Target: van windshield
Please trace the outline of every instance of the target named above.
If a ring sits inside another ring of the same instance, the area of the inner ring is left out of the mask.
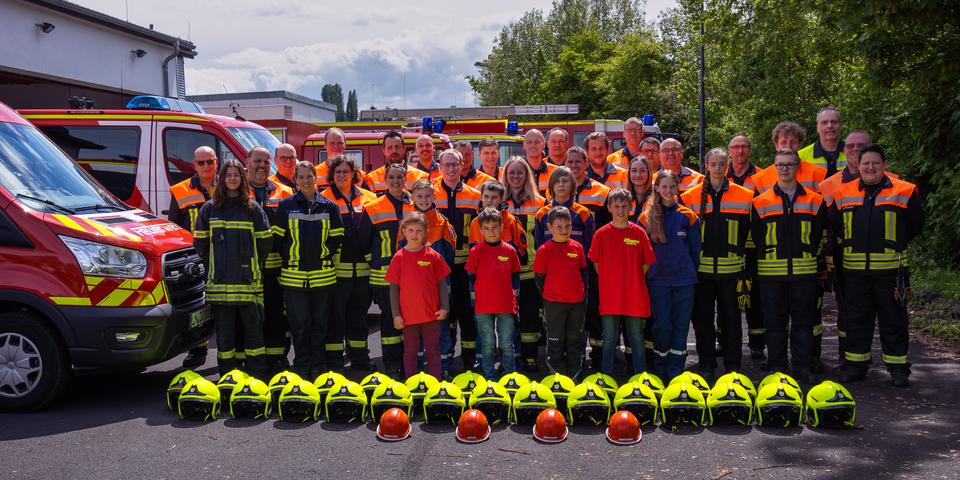
[[[120,203],[102,187],[97,184],[74,162],[32,126],[0,122],[0,186],[10,194],[19,198],[35,210],[53,213],[64,213],[93,212],[104,209],[113,210],[125,210],[129,208]]]
[[[230,133],[243,147],[248,153],[254,148],[259,146],[265,148],[273,155],[280,143],[276,137],[266,129],[254,128],[246,128],[234,127],[227,129]]]

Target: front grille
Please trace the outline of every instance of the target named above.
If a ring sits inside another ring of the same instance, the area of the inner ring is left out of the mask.
[[[200,256],[196,252],[194,248],[188,248],[167,253],[163,257],[163,274],[169,303],[180,310],[193,310],[202,306],[205,299],[205,285],[204,281],[205,273]],[[185,272],[186,266],[192,263],[199,266],[201,274],[197,275],[191,275]]]

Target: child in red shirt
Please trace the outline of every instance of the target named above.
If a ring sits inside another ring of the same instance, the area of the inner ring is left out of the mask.
[[[395,254],[387,270],[386,279],[390,284],[390,298],[395,328],[402,330],[404,345],[403,363],[407,377],[417,374],[418,353],[421,337],[427,362],[428,373],[439,378],[441,374],[439,343],[441,325],[449,310],[449,293],[445,279],[450,273],[450,269],[440,254],[425,245],[427,223],[424,215],[418,212],[411,212],[400,224],[400,230],[406,240],[406,245]]]
[[[481,208],[493,208],[501,211],[502,227],[501,240],[517,249],[518,255],[522,256],[526,255],[527,238],[523,228],[515,216],[509,211],[505,202],[506,190],[502,183],[495,180],[491,180],[482,184],[479,188],[481,195]],[[474,218],[470,224],[469,229],[468,242],[471,248],[484,240],[478,218]],[[520,259],[525,262],[525,257]]]
[[[547,365],[552,372],[565,374],[576,381],[581,372],[584,349],[585,294],[587,285],[587,264],[582,245],[571,238],[573,217],[569,209],[558,205],[546,214],[547,226],[552,238],[546,241],[537,249],[533,268],[536,286],[542,295],[547,338]]]
[[[598,273],[599,309],[603,326],[602,373],[613,375],[614,354],[619,336],[619,324],[623,321],[626,333],[633,348],[632,359],[634,375],[646,370],[645,351],[641,347],[644,343],[644,320],[651,315],[649,294],[646,282],[646,272],[656,259],[651,244],[645,230],[628,220],[632,209],[631,195],[626,189],[616,188],[607,195],[607,207],[613,218],[612,222],[601,228],[596,232],[588,255]]]
[[[479,225],[484,240],[471,248],[466,266],[469,277],[477,322],[477,329],[482,350],[481,361],[485,377],[490,380],[495,380],[495,368],[496,351],[499,346],[504,375],[516,371],[514,342],[516,329],[517,297],[519,289],[520,263],[516,248],[501,240],[503,226],[500,212],[495,208],[483,208],[476,219]]]

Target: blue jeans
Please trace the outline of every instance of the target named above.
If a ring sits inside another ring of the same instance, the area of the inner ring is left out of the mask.
[[[603,330],[602,363],[601,370],[603,374],[613,375],[615,351],[617,347],[619,337],[618,332],[621,319],[624,318],[625,333],[631,345],[643,345],[644,339],[644,326],[645,322],[643,318],[634,316],[608,315],[601,316]],[[646,362],[644,348],[632,348],[632,365],[634,375],[646,371]]]
[[[666,382],[683,372],[687,351],[686,343],[692,315],[694,295],[694,285],[678,287],[649,287],[653,322],[651,332],[655,357],[653,363],[653,372]],[[637,348],[632,354],[637,355]]]
[[[499,314],[476,314],[478,338],[481,342],[482,350],[482,355],[481,359],[484,376],[488,379],[495,379],[495,370],[496,352],[499,338],[499,348],[501,352],[501,363],[503,367],[504,373],[511,373],[516,371],[515,352],[515,315],[506,313]]]

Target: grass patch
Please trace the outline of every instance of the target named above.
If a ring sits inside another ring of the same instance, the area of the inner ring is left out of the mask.
[[[943,263],[924,255],[915,256],[911,266],[911,280],[914,296],[910,304],[911,323],[922,330],[953,345],[960,346],[960,271],[947,267]]]

